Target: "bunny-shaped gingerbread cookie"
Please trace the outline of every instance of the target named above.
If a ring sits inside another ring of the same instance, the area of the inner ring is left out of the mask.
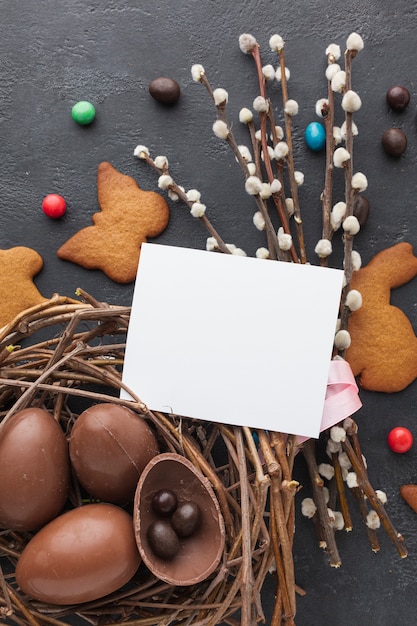
[[[383,392],[397,392],[408,386],[417,376],[417,338],[410,321],[401,309],[390,304],[391,289],[399,287],[417,276],[417,258],[413,253],[412,247],[409,243],[401,242],[377,254],[368,265],[353,273],[351,284],[351,289],[356,289],[361,293],[363,301],[362,307],[351,314],[348,327],[351,337],[351,345],[346,353],[346,358],[361,387],[368,390]]]
[[[102,162],[98,168],[98,201],[102,211],[93,215],[93,224],[79,231],[61,246],[57,252],[59,258],[70,261],[89,269],[100,269],[111,279],[119,283],[130,283],[136,278],[141,246],[149,237],[156,237],[166,228],[169,218],[169,209],[165,200],[156,192],[142,190],[133,178],[118,172],[109,162]]]

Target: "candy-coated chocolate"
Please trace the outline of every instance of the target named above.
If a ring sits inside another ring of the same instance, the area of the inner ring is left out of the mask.
[[[392,156],[397,157],[401,156],[405,151],[407,147],[407,138],[405,134],[401,129],[397,128],[390,128],[385,131],[382,136],[382,144],[384,149],[388,154]]]
[[[16,567],[16,581],[20,588],[29,596],[46,603],[67,605],[90,601],[104,596],[120,588],[132,578],[141,562],[135,541],[131,516],[121,508],[110,504],[91,504],[66,512],[42,528],[29,542],[22,553]]]
[[[353,215],[358,219],[360,226],[364,226],[367,221],[369,216],[370,206],[369,200],[366,197],[359,194],[355,196],[353,207]]]
[[[173,514],[171,520],[172,526],[179,537],[187,537],[193,534],[197,530],[201,520],[201,511],[199,506],[194,502],[190,500],[181,503]]]
[[[109,502],[124,504],[133,499],[138,481],[143,468],[159,451],[154,434],[143,418],[124,406],[110,403],[99,403],[82,412],[78,418],[71,432],[69,448],[72,465],[79,481],[91,496]]]
[[[77,124],[82,125],[88,125],[94,121],[96,113],[95,108],[93,104],[87,101],[80,101],[72,107],[72,118]]]
[[[404,453],[408,452],[411,448],[413,444],[413,436],[410,430],[404,427],[395,427],[389,432],[388,437],[388,444],[390,448],[393,452],[400,453]]]
[[[17,413],[8,420],[0,430],[0,528],[24,531],[37,530],[50,521],[60,513],[66,502],[70,479],[70,468],[67,442],[61,427],[48,412],[40,408],[27,408]]]
[[[162,516],[169,516],[173,514],[177,507],[178,503],[177,497],[175,493],[171,490],[165,489],[160,489],[153,495],[152,500],[152,507],[156,514]]]
[[[399,111],[403,111],[408,105],[410,100],[410,93],[407,88],[401,85],[394,85],[387,91],[386,98],[388,105],[392,108]]]
[[[65,214],[66,210],[66,201],[61,195],[57,194],[49,194],[42,200],[42,209],[45,214],[49,217],[53,219],[57,219],[61,217]]]
[[[177,81],[168,77],[163,76],[155,79],[150,83],[149,88],[149,92],[152,97],[156,100],[164,104],[174,104],[179,99],[180,93],[180,87]]]
[[[314,121],[309,124],[306,128],[305,133],[305,141],[307,145],[311,150],[315,151],[319,151],[323,149],[325,145],[326,138],[326,134],[323,125],[318,122]]]
[[[179,537],[167,519],[157,519],[147,528],[147,539],[152,551],[160,558],[166,560],[172,560],[178,553],[180,546]]]

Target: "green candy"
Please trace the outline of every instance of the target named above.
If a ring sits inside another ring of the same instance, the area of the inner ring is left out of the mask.
[[[72,119],[80,125],[87,125],[91,123],[95,118],[95,108],[90,102],[84,101],[80,101],[74,105],[72,109]]]

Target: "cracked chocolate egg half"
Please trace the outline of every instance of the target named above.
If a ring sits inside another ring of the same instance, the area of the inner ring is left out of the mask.
[[[134,527],[137,545],[143,562],[154,575],[167,583],[179,586],[185,586],[197,584],[209,576],[217,567],[224,551],[225,539],[224,522],[218,501],[209,480],[186,458],[174,453],[163,453],[154,457],[144,469],[139,480],[134,500]],[[192,533],[182,536],[176,530],[176,525],[170,521],[175,514],[174,510],[171,515],[162,514],[155,505],[155,495],[163,490],[167,490],[175,494],[177,501],[176,511],[184,507],[198,511]]]

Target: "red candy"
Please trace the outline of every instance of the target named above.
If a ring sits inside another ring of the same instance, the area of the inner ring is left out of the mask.
[[[58,194],[48,194],[44,199],[42,203],[42,208],[45,214],[50,218],[57,219],[63,216],[66,210],[66,202],[64,198]]]
[[[388,444],[390,448],[393,452],[400,453],[404,453],[409,451],[413,444],[413,436],[411,432],[407,428],[403,427],[396,427],[392,429],[388,435]]]

